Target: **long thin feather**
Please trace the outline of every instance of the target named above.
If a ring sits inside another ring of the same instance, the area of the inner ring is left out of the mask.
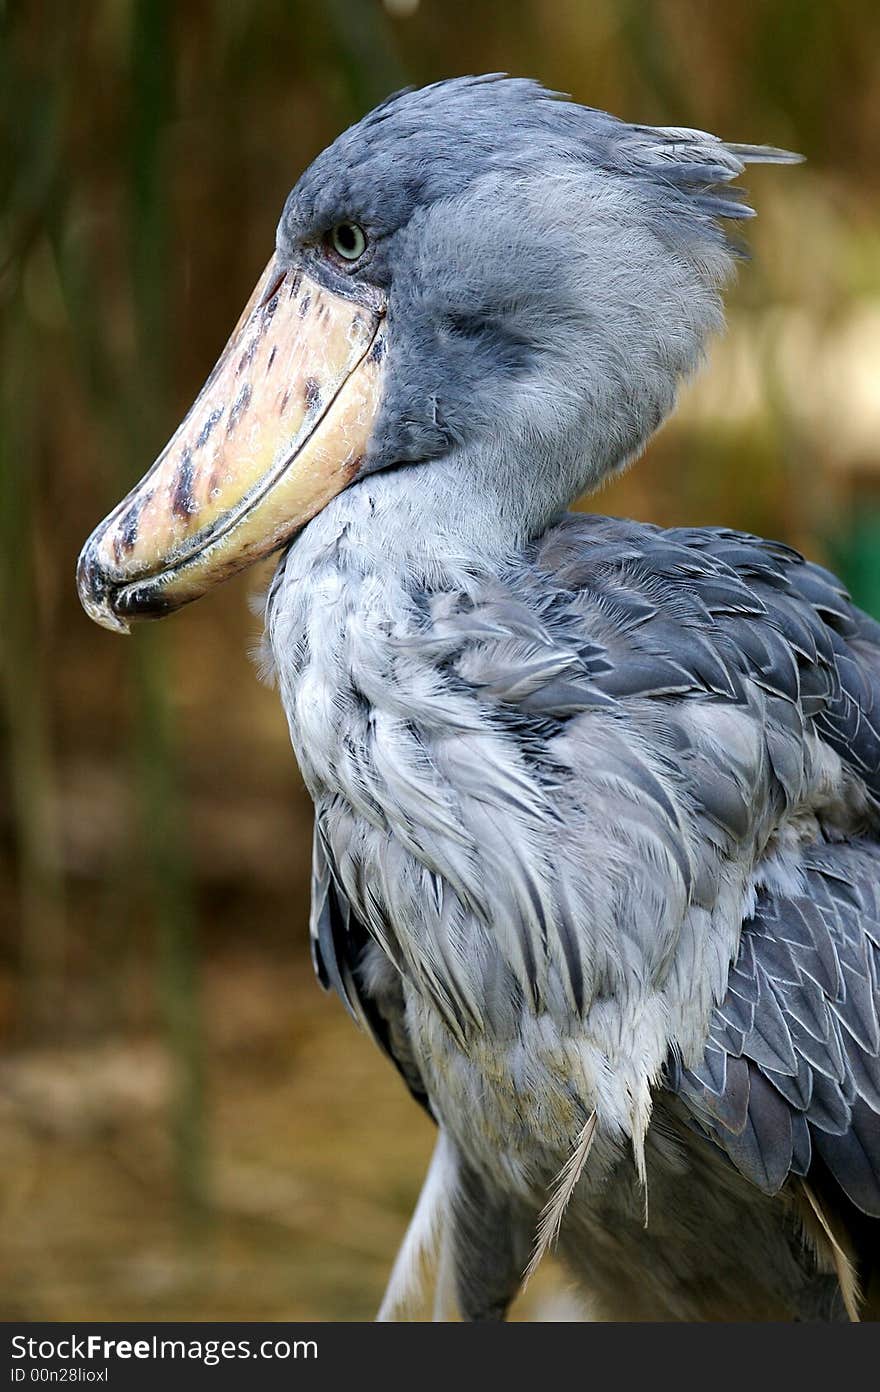
[[[426,1267],[436,1261],[438,1249],[448,1213],[448,1198],[454,1173],[454,1150],[442,1129],[438,1137],[422,1190],[394,1264],[376,1322],[389,1322],[405,1318],[418,1308],[424,1297],[424,1279]]]
[[[648,1228],[648,1185],[645,1152],[645,1143],[652,1112],[652,1099],[648,1082],[645,1078],[637,1094],[633,1095],[633,1107],[631,1120],[632,1130],[632,1147],[635,1165],[644,1200],[644,1228]]]
[[[844,1250],[834,1232],[829,1221],[812,1189],[806,1181],[802,1179],[800,1187],[824,1234],[828,1240],[847,1315],[852,1322],[860,1322],[859,1309],[861,1297],[857,1278],[850,1258]]]
[[[523,1277],[523,1290],[533,1276],[545,1254],[557,1241],[566,1209],[588,1158],[593,1142],[596,1125],[596,1114],[594,1110],[584,1125],[572,1154],[563,1167],[553,1185],[550,1196],[542,1211],[536,1235],[534,1250]]]

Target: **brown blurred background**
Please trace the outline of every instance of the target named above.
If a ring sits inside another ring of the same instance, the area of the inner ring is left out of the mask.
[[[754,170],[748,180],[761,217],[747,229],[754,254],[730,300],[730,330],[643,463],[593,505],[663,523],[723,522],[787,539],[840,569],[862,604],[880,614],[880,9],[874,0],[763,0],[726,6],[699,0],[216,0],[100,0],[0,3],[0,475],[3,795],[0,828],[0,1318],[371,1318],[431,1148],[431,1129],[387,1065],[311,978],[306,932],[311,818],[276,695],[260,686],[248,655],[259,635],[246,598],[267,577],[244,576],[162,626],[123,641],[95,628],[79,610],[72,582],[77,551],[92,526],[148,466],[202,382],[270,252],[282,199],[304,165],[340,130],[393,88],[457,73],[500,70],[529,75],[636,121],[705,127],[736,140],[773,142],[807,154],[803,168]],[[530,1313],[566,1312],[548,1276]]]

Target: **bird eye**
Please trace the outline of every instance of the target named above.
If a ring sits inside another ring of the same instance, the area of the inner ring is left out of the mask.
[[[349,262],[354,262],[362,256],[366,248],[367,240],[363,229],[357,224],[353,222],[341,222],[331,229],[329,236],[329,243],[335,253],[343,259]]]

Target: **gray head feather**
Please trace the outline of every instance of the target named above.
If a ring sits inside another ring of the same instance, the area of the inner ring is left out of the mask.
[[[308,262],[324,230],[345,217],[363,224],[371,244],[358,276],[387,292],[390,352],[387,395],[362,472],[375,472],[403,463],[437,463],[428,482],[434,525],[479,526],[482,545],[501,549],[540,532],[574,497],[632,459],[672,408],[678,384],[699,362],[705,337],[722,322],[718,291],[731,272],[735,251],[717,220],[746,218],[752,211],[729,185],[749,161],[787,161],[797,157],[766,148],[727,144],[703,132],[632,125],[560,97],[531,81],[494,76],[447,81],[389,98],[321,154],[291,193],[278,230],[281,256]]]

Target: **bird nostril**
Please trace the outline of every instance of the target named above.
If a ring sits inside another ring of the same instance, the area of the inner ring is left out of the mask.
[[[285,279],[287,274],[287,270],[281,270],[273,282],[271,282],[260,301],[259,307],[262,308],[269,303],[278,292]]]

